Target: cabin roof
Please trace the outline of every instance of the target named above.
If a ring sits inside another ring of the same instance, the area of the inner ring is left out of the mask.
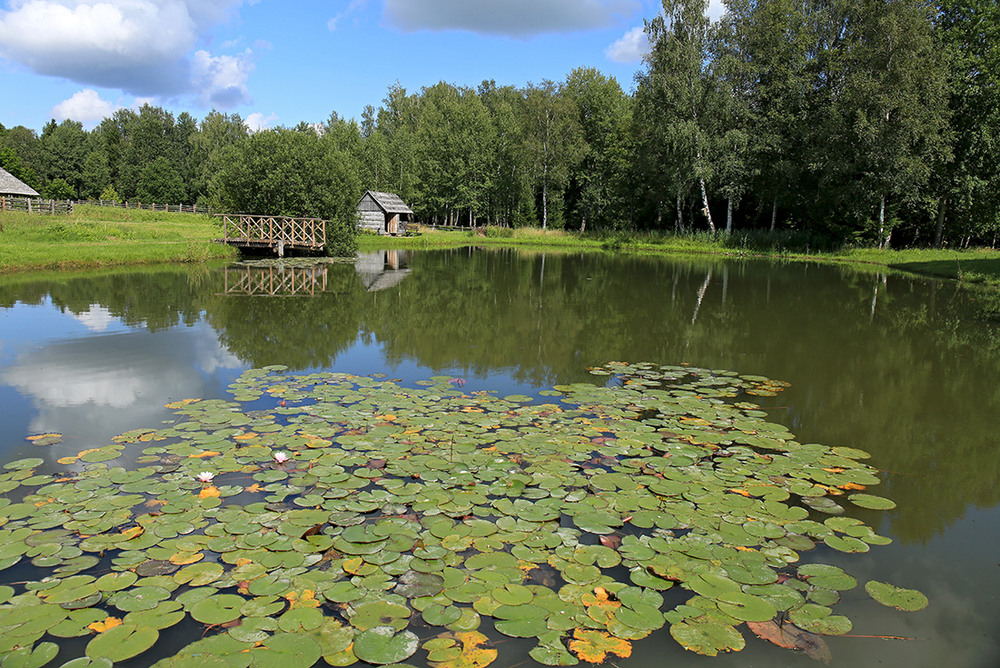
[[[362,198],[362,201],[365,196],[371,196],[372,200],[386,213],[393,214],[405,213],[406,214],[413,214],[413,212],[403,201],[398,195],[395,194],[368,190]]]
[[[0,195],[11,195],[33,197],[40,197],[39,193],[20,180],[15,177],[4,169],[0,168]]]

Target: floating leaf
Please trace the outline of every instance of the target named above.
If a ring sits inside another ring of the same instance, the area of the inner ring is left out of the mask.
[[[107,617],[103,622],[95,622],[88,625],[89,628],[96,633],[102,633],[122,624],[122,620],[115,617]]]
[[[779,624],[773,621],[765,621],[763,622],[748,622],[747,626],[755,635],[780,647],[802,651],[812,659],[828,663],[833,659],[829,648],[822,636],[802,630],[791,624]]]
[[[488,637],[478,632],[473,631],[455,634],[455,639],[461,643],[461,648],[452,658],[438,661],[431,661],[432,668],[484,668],[493,662],[498,656],[497,650],[483,647],[488,641]]]
[[[386,626],[378,626],[362,631],[355,636],[353,649],[354,653],[360,660],[377,665],[383,665],[399,663],[410,657],[417,651],[419,640],[416,635],[408,631],[398,631],[392,627]]]
[[[854,504],[867,509],[880,510],[888,510],[896,508],[896,503],[888,499],[874,495],[857,493],[850,495],[849,499]]]
[[[865,590],[872,598],[883,605],[905,611],[917,611],[926,607],[929,603],[925,595],[916,590],[900,588],[890,584],[872,580],[865,583]]]
[[[627,658],[631,656],[631,644],[627,641],[616,638],[599,631],[575,629],[574,638],[569,645],[569,649],[573,652],[582,660],[592,663],[603,663],[608,653],[614,654],[622,658]]]
[[[94,659],[104,658],[114,662],[122,661],[137,656],[154,645],[160,636],[157,630],[149,627],[132,624],[122,624],[109,629],[97,636],[89,642],[86,648],[86,655]]]
[[[686,649],[704,655],[715,656],[721,651],[741,651],[745,645],[745,641],[741,634],[733,627],[706,617],[691,618],[671,625],[670,632],[673,638]]]

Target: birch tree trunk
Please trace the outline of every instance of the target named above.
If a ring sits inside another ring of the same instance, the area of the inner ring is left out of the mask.
[[[776,221],[777,203],[776,198],[774,198],[772,208],[772,212],[770,230],[773,234],[776,228]]]
[[[943,229],[948,201],[945,197],[939,200],[935,232],[935,247],[941,248],[942,243]]]
[[[883,195],[880,200],[879,227],[878,235],[879,239],[879,248],[882,249],[885,247],[885,241],[886,243],[884,226],[885,220],[885,196]]]
[[[547,180],[543,180],[542,198],[543,202],[543,230],[547,230]]]
[[[699,183],[702,197],[703,211],[707,219],[710,231],[713,235],[717,232],[712,218],[707,198],[707,194],[705,185],[704,178],[699,178]]]
[[[731,235],[732,231],[732,199],[730,196],[727,200],[727,212],[726,233]]]

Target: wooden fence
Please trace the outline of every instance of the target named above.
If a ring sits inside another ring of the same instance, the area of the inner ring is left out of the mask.
[[[277,252],[279,257],[284,256],[285,249],[302,249],[316,251],[324,250],[326,243],[326,221],[319,219],[237,214],[217,214],[223,219],[224,237],[215,241],[244,249],[267,249]]]
[[[45,200],[27,197],[6,197],[0,196],[0,211],[4,212],[9,211],[15,211],[31,213],[51,214],[64,213],[72,213],[74,210],[74,203],[70,200]]]
[[[197,205],[150,203],[144,204],[140,202],[119,202],[111,200],[80,200],[76,204],[86,205],[132,209],[137,209],[167,212],[190,213],[201,213],[207,215],[212,215],[212,209],[206,206],[198,207]]]

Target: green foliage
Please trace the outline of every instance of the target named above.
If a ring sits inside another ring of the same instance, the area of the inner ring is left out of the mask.
[[[185,186],[175,166],[165,156],[159,156],[142,169],[136,195],[139,201],[145,203],[181,203],[185,195]]]
[[[75,190],[71,185],[61,178],[57,178],[49,182],[43,189],[42,193],[45,198],[59,200],[76,199],[77,194]]]
[[[329,252],[339,255],[353,252],[356,233],[356,205],[361,195],[355,158],[311,129],[281,129],[260,131],[225,149],[222,164],[211,180],[213,207],[226,211],[267,215],[301,216],[325,219],[333,222],[328,227]]]
[[[118,202],[121,201],[121,197],[115,189],[113,185],[109,184],[99,193],[98,199],[104,201]]]
[[[486,237],[495,238],[510,238],[514,236],[514,229],[509,227],[503,227],[490,225],[483,230]]]

